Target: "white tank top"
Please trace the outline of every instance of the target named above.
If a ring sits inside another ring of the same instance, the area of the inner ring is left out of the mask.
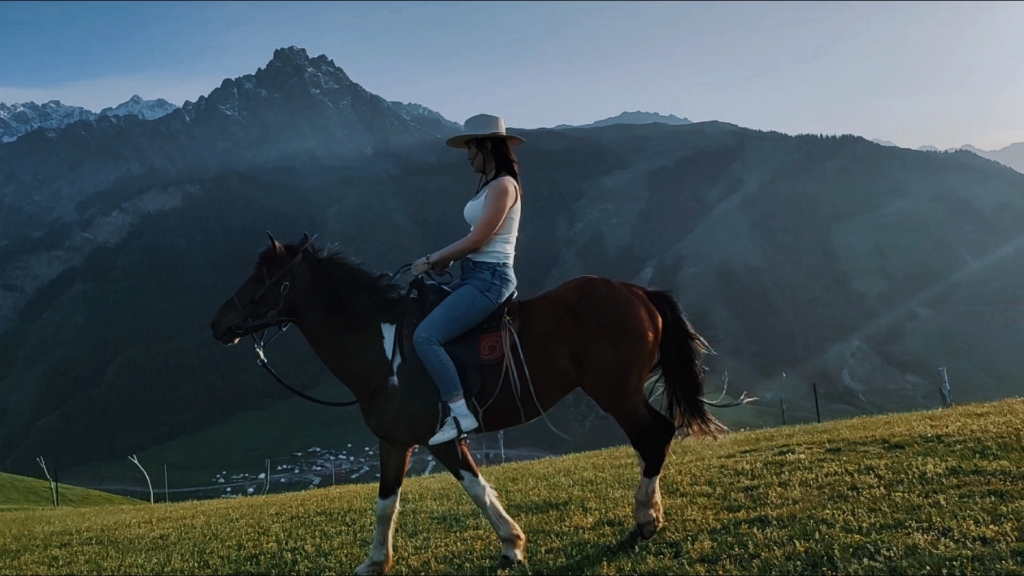
[[[507,178],[511,180],[516,192],[516,200],[500,225],[488,242],[477,251],[466,256],[473,261],[504,263],[512,265],[514,260],[521,204],[518,184],[509,176],[503,176],[488,184],[472,199],[467,203],[464,209],[464,216],[472,231],[482,214],[487,193],[491,186],[500,179]]]

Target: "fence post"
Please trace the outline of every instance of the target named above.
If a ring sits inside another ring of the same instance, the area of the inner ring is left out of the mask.
[[[54,464],[54,486],[55,506],[59,508],[59,478],[58,467]]]
[[[331,461],[332,482],[332,486],[336,485],[335,466],[335,461],[333,458]]]
[[[787,424],[786,411],[784,393],[781,399],[781,408],[783,425],[785,426]]]
[[[165,503],[169,503],[168,475],[167,477],[167,466],[165,463],[163,466],[164,472],[165,494]]]
[[[817,421],[820,425],[821,421],[818,394],[817,390],[816,383],[812,383],[812,386],[814,394],[815,406]]]
[[[946,367],[937,368],[941,374],[943,379],[942,385],[940,385],[940,392],[943,398],[944,403],[946,407],[950,407],[954,404],[952,402]]]

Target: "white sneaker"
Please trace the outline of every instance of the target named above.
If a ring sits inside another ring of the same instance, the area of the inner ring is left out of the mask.
[[[452,415],[447,418],[440,429],[428,442],[429,445],[438,445],[458,438],[458,431],[455,424],[456,417],[463,432],[468,432],[478,427],[478,421],[470,414],[455,417],[457,416]]]

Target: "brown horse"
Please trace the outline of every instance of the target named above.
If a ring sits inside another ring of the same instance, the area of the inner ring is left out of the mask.
[[[640,459],[641,477],[635,496],[635,519],[638,536],[650,539],[664,522],[658,479],[675,433],[713,437],[727,431],[707,410],[703,396],[704,370],[700,359],[710,348],[688,323],[670,294],[600,277],[580,277],[537,296],[519,301],[515,371],[529,376],[520,388],[490,371],[476,397],[487,401],[486,410],[477,413],[481,431],[496,431],[534,421],[578,386],[621,426]],[[380,474],[375,533],[369,555],[356,573],[384,573],[391,567],[393,538],[401,488],[413,447],[426,445],[442,417],[439,392],[409,346],[405,358],[394,344],[396,326],[408,304],[399,285],[387,274],[374,274],[335,253],[315,249],[306,234],[297,244],[282,245],[270,237],[270,246],[260,253],[253,273],[219,309],[210,325],[215,339],[229,345],[251,333],[286,322],[294,323],[326,366],[355,395],[368,428],[380,439]],[[495,529],[502,546],[500,567],[524,561],[525,534],[504,510],[495,492],[482,477],[463,439],[428,448],[435,458],[453,474]],[[667,414],[653,407],[644,390],[656,378],[662,380]],[[504,373],[508,363],[497,368]]]

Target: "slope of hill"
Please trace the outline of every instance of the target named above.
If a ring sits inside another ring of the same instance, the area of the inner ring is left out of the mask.
[[[974,152],[984,157],[1003,164],[1010,167],[1019,172],[1024,173],[1024,142],[1011,144],[998,150],[981,150],[974,148]]]
[[[0,472],[0,512],[23,509],[53,507],[53,500],[50,485],[46,480],[24,477]],[[73,508],[137,504],[137,501],[124,497],[64,484],[59,484],[59,502],[61,507]]]
[[[958,150],[965,150],[976,154],[982,157],[1002,164],[1013,169],[1018,172],[1024,173],[1024,142],[1019,143],[1014,143],[1002,148],[994,150],[984,150],[969,144],[965,144],[955,148],[946,149],[947,152]],[[938,151],[939,149],[934,146],[928,145],[924,145],[917,148],[920,151]],[[894,143],[876,139],[873,141],[879,144],[889,146],[896,146]]]
[[[623,447],[527,463],[482,468],[508,512],[527,534],[527,565],[507,571],[512,574],[787,573],[1020,573],[1024,568],[1024,487],[1019,480],[1024,460],[1024,399],[936,411],[886,416],[734,434],[718,442],[677,441],[660,480],[666,524],[652,540],[638,542],[630,536],[637,471],[634,451]],[[375,484],[326,488],[294,494],[205,502],[41,513],[8,513],[0,525],[0,573],[349,573],[364,560],[372,536]],[[449,474],[405,480],[397,525],[394,574],[473,574],[493,572],[499,549],[493,530]]]

